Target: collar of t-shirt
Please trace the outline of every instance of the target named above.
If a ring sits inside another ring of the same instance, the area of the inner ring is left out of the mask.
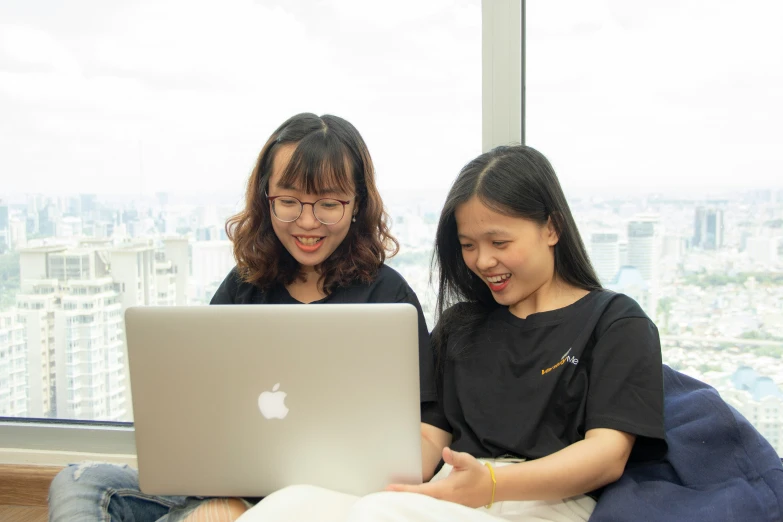
[[[554,310],[534,313],[529,315],[523,319],[513,314],[507,306],[500,307],[493,312],[494,316],[515,327],[522,329],[534,328],[558,323],[571,316],[578,313],[591,304],[599,293],[601,292],[594,290],[589,293],[570,305]]]
[[[275,292],[276,294],[277,300],[279,300],[280,304],[322,304],[328,302],[333,297],[334,293],[328,295],[318,300],[312,301],[309,303],[304,303],[292,297],[287,288],[283,285],[279,285]]]

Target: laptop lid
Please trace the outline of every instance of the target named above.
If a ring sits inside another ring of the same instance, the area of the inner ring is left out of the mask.
[[[311,484],[359,496],[382,489],[391,482],[421,483],[421,457],[417,313],[411,304],[329,304],[320,305],[258,305],[127,308],[125,317],[140,486],[144,493],[159,495],[219,496],[263,496],[291,484]]]

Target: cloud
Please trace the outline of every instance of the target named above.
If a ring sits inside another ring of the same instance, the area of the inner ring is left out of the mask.
[[[303,23],[279,6],[266,6],[247,0],[236,0],[224,2],[189,2],[177,0],[143,4],[127,3],[111,16],[105,28],[94,36],[91,61],[97,67],[131,74],[172,79],[181,84],[183,79],[191,79],[193,88],[220,86],[254,88],[261,95],[274,90],[268,85],[297,79],[322,69],[324,61],[318,59],[321,52],[316,42],[310,41]]]
[[[184,185],[208,191],[216,183],[241,187],[259,147],[273,129],[292,114],[304,111],[335,113],[352,121],[365,137],[378,167],[380,185],[389,189],[443,187],[481,147],[481,11],[479,1],[442,0],[386,4],[356,0],[292,2],[233,0],[222,3],[174,1],[78,4],[49,15],[27,10],[24,17],[0,8],[0,171],[20,173],[11,181],[22,190],[58,183],[82,190],[115,175],[137,191],[140,149],[148,188],[173,189]],[[782,165],[773,152],[783,136],[771,122],[783,120],[783,54],[783,33],[775,28],[782,7],[756,0],[707,3],[703,0],[663,0],[652,9],[635,2],[607,0],[592,2],[528,2],[526,131],[530,143],[552,157],[563,179],[574,186],[604,187],[662,180],[667,183],[732,183],[744,168],[743,181],[766,182]],[[752,156],[754,169],[743,167]]]
[[[367,139],[379,170],[379,183],[400,187],[415,179],[420,187],[444,185],[441,176],[451,177],[480,146],[480,10],[478,2],[443,2],[422,7],[430,22],[424,25],[417,10],[396,17],[400,23],[412,22],[410,31],[399,31],[378,18],[381,13],[361,8],[362,25],[331,3],[280,5],[237,0],[221,4],[173,2],[114,4],[108,11],[94,12],[88,24],[76,10],[47,28],[70,45],[81,66],[76,75],[56,69],[0,69],[0,109],[13,107],[13,119],[1,123],[0,166],[8,171],[29,172],[61,185],[98,187],[107,182],[100,169],[108,168],[116,186],[137,190],[141,154],[146,188],[172,190],[185,184],[192,189],[211,190],[216,182],[241,188],[261,144],[278,124],[296,112],[335,113],[352,121]],[[31,158],[36,147],[51,151],[50,156]],[[27,182],[32,176],[17,176],[15,183],[21,187]],[[416,141],[425,128],[427,145]],[[55,182],[50,176],[53,171],[64,173]]]
[[[51,35],[40,28],[23,25],[7,24],[0,24],[0,56],[12,66],[21,66],[28,69],[41,69],[67,75],[78,75],[82,72],[80,64],[71,52]]]
[[[783,170],[774,145],[783,139],[777,120],[783,119],[783,54],[783,37],[773,21],[783,14],[780,6],[757,1],[708,3],[701,0],[677,2],[668,1],[649,9],[636,2],[611,1],[588,7],[576,1],[567,5],[542,2],[529,3],[526,130],[530,143],[558,160],[558,173],[569,188],[627,187],[767,185],[774,182],[771,173]]]

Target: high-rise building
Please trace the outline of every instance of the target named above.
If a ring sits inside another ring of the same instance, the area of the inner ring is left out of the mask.
[[[618,247],[619,253],[619,263],[620,267],[629,265],[628,260],[628,244],[627,240],[620,242]]]
[[[662,245],[661,256],[680,260],[685,254],[687,247],[687,239],[680,235],[670,234],[662,237]]]
[[[26,330],[29,346],[30,403],[33,416],[55,416],[61,418],[108,420],[128,420],[124,343],[122,332],[122,307],[114,280],[109,275],[108,257],[105,250],[87,247],[40,247],[22,250],[21,255],[22,292],[17,296],[18,315]]]
[[[83,233],[83,222],[81,217],[69,216],[65,216],[58,220],[55,225],[55,236],[62,238],[80,237]]]
[[[29,368],[30,384],[28,395],[31,415],[38,417],[55,416],[59,418],[106,420],[130,420],[131,414],[127,359],[123,329],[123,314],[125,307],[137,305],[176,304],[177,300],[177,287],[173,264],[161,253],[156,254],[151,242],[137,242],[116,246],[108,239],[84,239],[76,247],[54,246],[21,249],[20,253],[22,290],[17,297],[17,315],[28,340],[26,363]]]
[[[61,253],[67,249],[67,245],[53,245],[49,246],[43,246],[24,248],[19,250],[20,258],[20,281],[31,280],[50,279],[49,272],[49,257],[54,254]]]
[[[85,235],[97,239],[109,239],[114,235],[115,229],[115,224],[107,221],[92,221],[84,226],[83,230]]]
[[[54,317],[61,304],[61,293],[59,282],[53,279],[44,279],[40,280],[24,280],[16,297],[16,309],[18,320],[25,327],[28,350],[29,416],[37,418],[50,417],[57,417],[55,351],[55,328]]]
[[[151,241],[138,240],[114,248],[109,251],[111,263],[111,276],[118,286],[121,305],[119,314],[123,313],[128,307],[154,305],[158,305],[158,276],[156,268],[156,255],[155,248]],[[131,415],[130,398],[132,393],[127,364],[123,367],[124,375],[124,387],[128,400],[127,415]],[[168,284],[165,291],[167,301],[176,301],[176,296],[171,296],[171,288]],[[123,341],[121,346],[123,353],[121,359],[127,362],[127,348]]]
[[[26,227],[26,231],[28,235],[34,235],[39,233],[39,220],[38,214],[37,212],[31,215],[29,214],[27,215],[25,223]]]
[[[659,222],[657,216],[638,216],[628,223],[628,239],[627,264],[638,269],[644,280],[653,285],[657,284],[658,266],[660,255],[660,237],[658,231]]]
[[[215,287],[214,283],[223,281],[235,264],[233,253],[233,247],[231,241],[202,241],[192,243],[192,256],[193,266],[192,281],[196,302],[205,303],[211,299]]]
[[[616,292],[625,294],[635,300],[642,308],[648,316],[655,321],[657,302],[650,286],[649,282],[645,280],[638,268],[630,266],[624,266],[619,269],[616,277],[610,283],[605,285],[608,289]]]
[[[120,286],[121,297],[123,310],[131,306],[148,305],[155,305],[157,300],[155,261],[155,252],[152,244],[144,241],[139,241],[116,247],[109,251],[111,276]]]
[[[188,304],[188,284],[191,271],[191,264],[190,248],[188,238],[183,236],[176,236],[174,237],[168,237],[163,239],[165,256],[172,264],[176,277],[176,304],[180,306]]]
[[[38,232],[43,236],[55,236],[57,220],[61,217],[61,212],[55,204],[51,202],[47,202],[43,207],[39,207],[38,216]]]
[[[157,251],[155,264],[157,299],[156,306],[173,306],[177,305],[177,273],[172,261],[165,258],[165,254]]]
[[[27,242],[27,235],[26,222],[23,218],[13,217],[9,224],[9,242],[11,250],[17,250],[26,246]]]
[[[196,229],[196,241],[214,241],[221,240],[221,236],[222,228],[215,225],[210,226],[202,227]]]
[[[722,248],[724,241],[724,212],[722,209],[698,207],[695,212],[693,246],[699,248],[706,250],[714,250]]]
[[[67,418],[123,421],[130,420],[129,399],[127,391],[126,357],[122,332],[122,306],[114,281],[109,276],[69,281],[63,288],[61,308],[55,311],[55,370],[58,384],[56,397],[58,418]]]
[[[618,233],[605,231],[592,233],[590,240],[590,258],[594,268],[602,284],[606,284],[612,281],[617,274],[620,267],[620,246]]]
[[[28,346],[29,398],[30,409],[29,415],[33,417],[57,417],[55,351],[55,312],[61,308],[61,292],[59,278],[65,279],[82,276],[82,256],[78,255],[67,260],[65,254],[68,248],[64,245],[54,245],[25,248],[19,250],[20,258],[20,280],[21,288],[16,297],[16,305],[19,321],[25,327]]]
[[[43,195],[39,194],[33,195],[27,195],[27,206],[26,211],[28,216],[33,214],[37,215],[40,210],[43,206]]]
[[[10,221],[10,217],[9,206],[0,199],[0,230],[8,228]]]
[[[64,283],[70,280],[80,280],[105,277],[109,274],[107,259],[104,252],[94,248],[79,247],[81,248],[73,248],[51,253],[47,259],[48,267],[46,278],[55,279]]]
[[[28,416],[28,385],[27,348],[24,325],[18,322],[14,312],[1,312],[0,317],[0,416],[7,416],[11,417]]]
[[[11,248],[10,219],[9,206],[0,199],[0,252],[3,252]]]
[[[84,219],[89,220],[95,218],[95,213],[97,209],[97,196],[94,194],[80,194],[80,214]]]
[[[779,263],[778,247],[779,239],[775,237],[748,237],[746,240],[746,250],[749,258],[755,263],[767,267],[772,267]]]

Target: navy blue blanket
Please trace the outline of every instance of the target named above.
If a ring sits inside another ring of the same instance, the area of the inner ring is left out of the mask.
[[[662,522],[722,522],[727,521],[783,522],[783,467],[778,455],[770,445],[740,413],[723,401],[715,389],[697,380],[664,366],[665,428],[669,448],[667,456],[661,461],[629,464],[620,480],[606,487],[589,522],[625,522],[629,521]]]

